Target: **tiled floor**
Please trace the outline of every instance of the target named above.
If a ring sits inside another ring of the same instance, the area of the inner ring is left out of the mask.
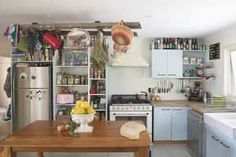
[[[159,145],[154,145],[152,148],[152,157],[190,157],[192,156],[188,153],[187,149],[187,146],[184,144],[159,144],[161,145],[157,144]]]

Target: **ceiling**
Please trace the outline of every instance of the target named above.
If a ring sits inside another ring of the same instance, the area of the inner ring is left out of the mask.
[[[2,32],[5,30],[6,26],[12,23],[18,23],[23,24],[35,22],[42,23],[67,23],[92,22],[98,20],[102,22],[117,22],[122,19],[125,21],[134,22],[138,21],[141,23],[142,29],[138,31],[139,36],[148,37],[186,37],[201,36],[218,31],[223,28],[236,22],[236,0],[224,0],[226,1],[218,0],[6,0],[8,1],[0,0],[0,31]]]

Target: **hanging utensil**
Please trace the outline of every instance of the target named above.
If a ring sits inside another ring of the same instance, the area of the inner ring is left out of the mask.
[[[185,93],[184,85],[185,83],[183,78],[182,80],[182,87],[180,91],[181,93]]]

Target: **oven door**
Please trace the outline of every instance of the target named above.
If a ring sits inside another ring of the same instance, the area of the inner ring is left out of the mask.
[[[116,121],[121,120],[125,121],[130,120],[139,121],[143,121],[143,122],[147,128],[147,129],[150,135],[152,132],[152,112],[110,112],[110,121]]]

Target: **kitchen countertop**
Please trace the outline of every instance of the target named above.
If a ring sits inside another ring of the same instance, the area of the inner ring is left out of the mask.
[[[236,108],[233,108],[233,109],[226,106],[208,106],[208,105],[203,103],[203,102],[190,101],[186,100],[165,100],[167,101],[152,102],[152,105],[155,107],[188,107],[197,112],[203,114],[203,113],[214,112],[236,112]]]

